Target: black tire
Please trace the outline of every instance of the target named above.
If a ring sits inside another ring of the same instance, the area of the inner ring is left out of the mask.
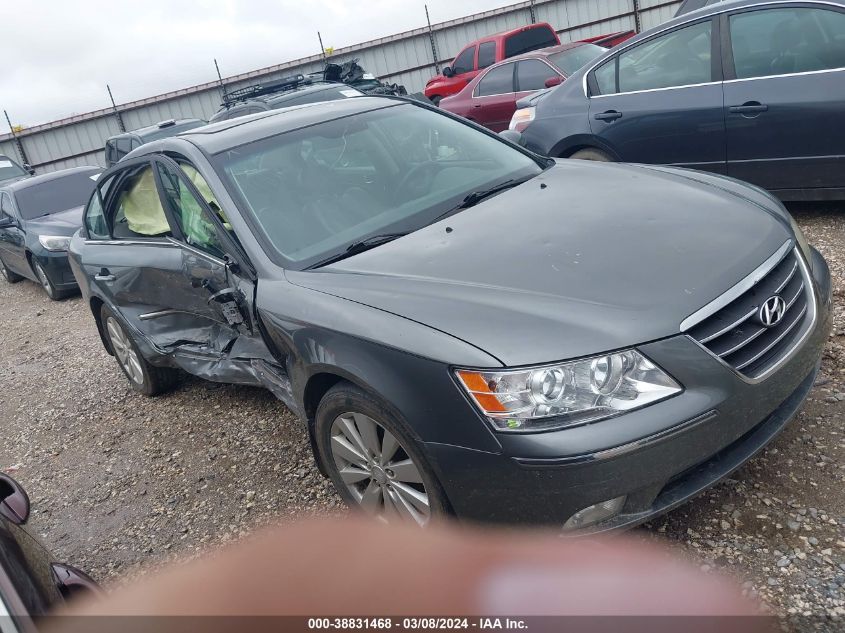
[[[421,477],[421,482],[408,484],[408,479],[402,480],[397,473],[398,485],[410,486],[426,495],[430,510],[426,521],[416,521],[424,525],[450,515],[449,505],[445,494],[426,458],[420,451],[416,442],[392,410],[377,398],[349,382],[341,381],[332,387],[323,397],[316,413],[314,430],[317,449],[323,464],[341,498],[353,509],[363,512],[361,503],[344,480],[332,449],[333,426],[336,421],[350,413],[362,414],[382,427],[378,437],[384,446],[385,432],[389,432],[398,441],[399,447],[393,457],[381,472],[394,477],[389,465],[401,463],[409,458]],[[388,493],[388,482],[382,487],[381,512],[375,512],[379,517],[388,520],[399,518],[410,521],[407,509],[397,515],[399,504],[393,501],[390,507],[385,506],[385,498],[389,494],[401,502],[403,497],[391,487]],[[352,485],[364,487],[376,484],[375,475],[369,479]]]
[[[597,161],[598,162],[615,162],[611,156],[602,150],[595,148],[584,148],[573,153],[569,158],[573,159]]]
[[[442,97],[438,95],[434,95],[436,96],[431,97],[430,102],[431,100],[432,104],[438,107],[442,99]]]
[[[136,391],[150,397],[169,391],[178,381],[180,372],[172,368],[154,366],[145,359],[125,324],[106,304],[101,307],[101,321],[104,332],[117,362],[132,388]],[[122,360],[122,351],[127,345],[134,354],[133,358],[127,350],[126,360]],[[124,337],[123,341],[116,340],[115,335]],[[134,367],[131,374],[127,366]]]
[[[50,299],[56,301],[62,300],[71,294],[71,292],[66,290],[60,290],[56,289],[46,272],[38,261],[34,259],[31,259],[31,264],[36,277]]]
[[[24,277],[10,270],[0,258],[0,275],[5,279],[7,283],[14,284],[20,282]]]

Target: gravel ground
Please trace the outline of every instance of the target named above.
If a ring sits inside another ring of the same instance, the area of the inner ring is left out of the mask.
[[[0,282],[0,386],[4,441],[0,447],[0,469],[14,473],[28,489],[33,501],[32,525],[59,557],[86,570],[102,582],[122,584],[173,558],[191,556],[212,545],[228,542],[278,517],[344,513],[339,498],[315,469],[305,433],[296,419],[265,390],[219,385],[189,378],[173,393],[151,400],[131,392],[113,359],[103,351],[91,316],[79,297],[55,304],[32,282],[11,286]],[[845,293],[845,216],[833,206],[805,206],[792,209],[808,238],[827,258],[834,278],[836,323],[815,388],[800,415],[766,451],[726,481],[690,503],[638,531],[641,536],[669,544],[709,573],[727,572],[739,577],[744,589],[781,614],[845,615],[845,441],[841,421],[845,406]]]

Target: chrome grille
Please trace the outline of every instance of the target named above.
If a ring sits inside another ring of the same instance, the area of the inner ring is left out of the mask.
[[[807,318],[810,308],[804,269],[795,250],[788,250],[783,258],[755,284],[738,297],[713,314],[688,329],[687,333],[733,368],[750,378],[759,378],[781,360],[804,329],[802,325]],[[759,318],[760,307],[766,300],[775,295],[780,296],[786,304],[786,309],[780,322],[772,327],[765,327]]]

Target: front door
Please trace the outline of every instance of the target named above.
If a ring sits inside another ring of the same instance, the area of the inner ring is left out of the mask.
[[[472,106],[467,117],[496,132],[507,129],[515,109],[516,98],[515,89],[515,71],[516,63],[510,62],[492,68],[483,76],[475,87],[472,97]]]
[[[8,193],[4,192],[0,196],[0,220],[3,220],[3,226],[0,230],[0,257],[8,268],[14,272],[24,275],[30,279],[34,276],[26,258],[25,243],[25,235],[21,221],[14,210],[11,198]]]
[[[721,173],[725,172],[725,145],[719,40],[714,35],[714,22],[709,18],[654,37],[625,50],[611,58],[590,74],[591,94],[589,112],[591,129],[622,161],[683,166]]]
[[[177,359],[190,356],[207,365],[217,359],[225,359],[232,349],[242,345],[241,338],[261,340],[251,316],[255,285],[243,271],[249,268],[231,265],[240,253],[226,233],[225,224],[209,207],[210,191],[195,170],[191,181],[175,162],[163,157],[140,159],[120,166],[112,185],[109,172],[101,180],[111,185],[104,199],[105,218],[111,234],[108,239],[87,241],[84,258],[85,273],[130,326],[160,353],[173,353]],[[232,376],[218,374],[209,378],[232,380]]]
[[[840,121],[845,101],[845,10],[834,7],[813,7],[805,5],[740,11],[723,16],[722,28],[728,32],[730,45],[725,52],[726,81],[724,87],[728,174],[771,190],[845,188],[845,128]]]

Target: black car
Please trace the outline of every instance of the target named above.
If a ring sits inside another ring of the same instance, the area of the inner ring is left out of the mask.
[[[530,522],[593,530],[630,526],[678,505],[730,473],[767,444],[798,410],[812,385],[831,325],[829,270],[778,201],[761,190],[719,176],[669,168],[554,160],[537,156],[434,106],[397,98],[361,97],[252,115],[146,145],[103,175],[70,248],[72,266],[107,351],[114,355],[133,389],[151,396],[173,385],[177,367],[209,380],[266,387],[301,418],[312,440],[316,461],[347,502],[389,520],[400,517],[423,524],[440,513],[485,521]]]
[[[301,74],[270,83],[247,87],[227,93],[219,111],[210,118],[209,122],[213,123],[265,111],[317,102],[338,100],[364,95],[361,91],[344,83],[324,82],[315,82]]]
[[[27,165],[23,167],[12,159],[4,155],[0,155],[0,186],[34,175],[35,171]]]
[[[67,251],[71,236],[81,227],[83,207],[90,196],[97,178],[102,171],[101,167],[77,167],[21,180],[0,187],[0,272],[7,282],[16,283],[24,278],[35,281],[43,287],[51,299],[58,300],[76,292],[78,288],[68,264]]]
[[[105,157],[107,166],[111,167],[129,153],[145,143],[175,135],[205,125],[205,120],[192,118],[184,119],[169,119],[156,124],[109,137],[105,144]]]
[[[795,2],[746,0],[720,3],[670,21],[623,43],[514,114],[512,128],[524,127],[521,140],[528,148],[549,156],[681,166],[728,175],[766,188],[785,200],[816,200],[845,198],[845,127],[831,124],[841,114],[845,100],[845,1],[835,0]]]
[[[96,583],[88,576],[74,567],[56,562],[39,540],[25,529],[30,515],[30,504],[28,496],[19,483],[7,474],[0,473],[0,629],[5,633],[32,631],[33,620],[46,614],[51,609],[80,595],[100,593]]]

